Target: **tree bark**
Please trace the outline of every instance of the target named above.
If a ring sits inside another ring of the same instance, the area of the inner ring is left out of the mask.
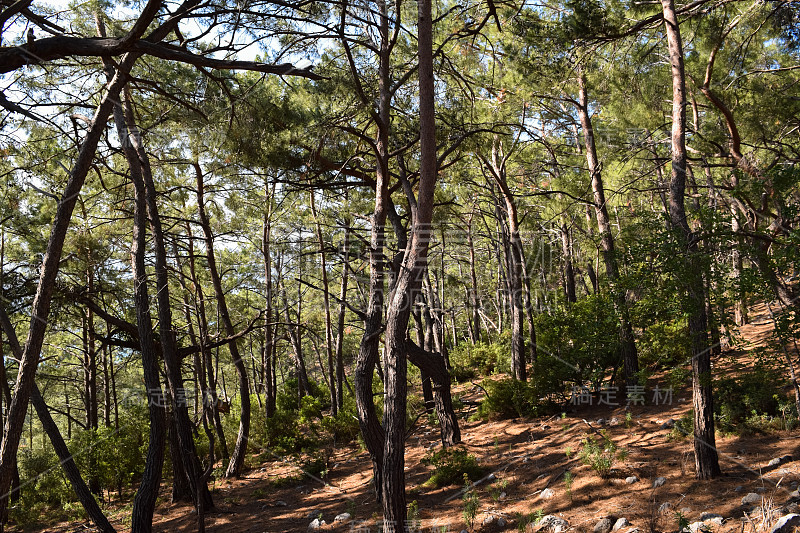
[[[673,0],[662,0],[662,4],[672,75],[673,100],[671,141],[672,145],[672,171],[669,189],[669,216],[679,241],[680,252],[684,259],[685,267],[680,275],[687,298],[688,325],[692,348],[694,427],[694,444],[697,479],[709,479],[721,475],[715,443],[710,355],[708,343],[702,271],[700,267],[698,244],[687,222],[684,202],[687,158],[685,143],[686,100],[684,61],[680,31]]]

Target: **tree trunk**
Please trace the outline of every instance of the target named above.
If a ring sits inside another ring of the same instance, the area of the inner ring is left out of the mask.
[[[595,141],[593,128],[589,111],[585,76],[579,64],[578,82],[579,86],[579,99],[577,107],[582,129],[584,133],[585,150],[588,167],[591,177],[595,212],[607,274],[611,287],[611,294],[616,313],[620,321],[619,334],[626,383],[630,386],[637,384],[637,374],[639,370],[638,355],[629,318],[628,309],[624,289],[618,285],[620,275],[611,228]]]
[[[127,94],[123,101],[125,118],[128,125],[129,139],[138,158],[144,185],[146,208],[154,243],[155,268],[160,338],[173,412],[176,421],[178,441],[184,466],[192,492],[195,506],[197,510],[199,531],[204,531],[203,517],[206,510],[213,509],[213,501],[207,487],[193,440],[192,425],[184,392],[179,357],[177,351],[175,333],[172,329],[172,315],[169,288],[167,258],[163,232],[156,200],[157,192],[150,167],[149,158],[144,148],[138,128],[135,123],[132,105],[129,98]]]
[[[92,163],[100,137],[104,131],[113,106],[127,80],[126,72],[131,68],[138,55],[127,54],[121,61],[121,67],[109,84],[106,93],[96,111],[71,172],[62,197],[58,204],[46,250],[42,262],[38,284],[31,309],[31,321],[19,366],[19,370],[3,433],[2,445],[0,445],[0,496],[0,533],[2,533],[7,516],[8,495],[13,477],[15,460],[24,425],[29,399],[35,383],[35,375],[46,330],[52,296],[63,250],[64,242],[72,213],[79,194]]]
[[[243,467],[250,433],[250,416],[251,412],[249,382],[245,365],[239,350],[237,341],[233,340],[228,345],[229,349],[238,378],[241,408],[239,429],[234,449],[225,473],[225,477],[240,476]],[[195,161],[194,166],[196,172],[198,212],[204,235],[208,268],[216,296],[219,316],[227,336],[232,337],[236,335],[236,331],[231,320],[224,291],[216,262],[212,231],[208,217],[205,210],[203,174],[199,164]]]
[[[94,522],[97,528],[104,533],[114,533],[115,529],[111,525],[97,503],[90,489],[84,481],[72,456],[36,385],[34,385],[31,396],[31,401],[41,422],[60,461],[61,466],[72,487],[90,519]],[[16,332],[4,308],[0,307],[0,326],[8,338],[8,343],[15,358],[22,358],[22,349],[17,338]]]
[[[680,275],[687,298],[688,325],[692,348],[694,427],[694,445],[697,479],[708,479],[721,475],[715,443],[710,355],[708,343],[702,272],[698,256],[699,252],[697,243],[687,221],[684,203],[687,160],[685,142],[686,99],[684,61],[681,37],[673,0],[662,0],[662,4],[672,73],[673,100],[672,121],[672,171],[669,189],[669,216],[679,241],[679,249],[684,258],[685,267]]]

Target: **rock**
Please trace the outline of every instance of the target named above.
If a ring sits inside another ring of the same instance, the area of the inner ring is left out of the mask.
[[[635,528],[635,527],[630,529],[625,533],[640,533],[640,532],[639,528]]]
[[[600,418],[597,420],[597,424],[600,425],[605,425],[606,421],[604,418]]]
[[[652,486],[654,487],[652,488],[657,488],[663,486],[666,482],[666,478],[664,477],[657,477],[653,482]]]
[[[308,530],[318,530],[322,528],[322,526],[326,525],[326,521],[319,519],[321,518],[316,518],[308,525]]]
[[[720,515],[715,513],[705,512],[701,514],[699,520],[705,523],[712,523],[716,525],[722,525],[725,519]]]
[[[661,424],[660,428],[663,429],[671,429],[675,426],[675,422],[674,419],[669,419],[662,424]]]
[[[491,514],[487,514],[482,521],[482,525],[484,526],[488,526],[492,524],[495,520],[495,516]]]
[[[689,507],[684,507],[680,509],[680,511],[683,515],[687,515],[692,512],[692,509]]]
[[[630,476],[625,478],[625,483],[629,484],[633,484],[639,481],[638,477],[636,476]]]
[[[536,527],[540,530],[556,533],[561,533],[569,528],[569,523],[562,518],[552,515],[547,515],[543,517],[536,523]]]
[[[800,513],[800,506],[796,503],[792,502],[787,504],[782,507],[783,511],[784,512],[789,514]]]
[[[770,533],[788,533],[792,532],[795,528],[800,527],[800,514],[789,514],[780,518],[770,531]]]
[[[756,504],[761,502],[762,498],[759,494],[751,492],[744,496],[741,500],[741,504],[744,505]]]
[[[338,515],[334,518],[334,522],[341,522],[349,520],[351,517],[350,513],[345,512]]]
[[[658,511],[660,514],[664,514],[669,512],[673,507],[673,505],[669,502],[664,502],[659,506]]]
[[[733,489],[734,491],[735,492],[743,492],[744,488],[743,486],[737,486]]]
[[[505,492],[501,492],[498,497],[499,500],[502,500],[506,498],[507,497],[507,493]]]
[[[595,525],[593,529],[593,533],[610,533],[615,525],[616,520],[612,517],[607,517],[602,519],[597,523]]]
[[[462,529],[460,533],[470,533],[465,529],[463,531]]]
[[[762,494],[766,492],[766,488],[764,487],[757,487],[755,490],[756,493]]]
[[[689,524],[688,529],[691,533],[698,533],[706,531],[709,531],[709,527],[703,522],[698,521],[693,523]]]
[[[631,525],[631,524],[627,519],[623,517],[624,518],[619,518],[614,524],[612,530],[613,531],[617,531],[624,527],[627,527]]]
[[[542,499],[549,499],[555,496],[555,492],[551,489],[547,488],[541,492],[539,497]]]
[[[282,500],[277,500],[276,502],[275,500],[274,506],[279,507],[287,507],[288,505],[288,503]]]
[[[546,425],[542,425],[541,429],[544,430],[546,430],[550,429],[550,426],[545,424]]]
[[[497,479],[494,473],[490,473],[486,478],[488,482],[492,482],[496,480]]]
[[[619,425],[620,423],[620,419],[617,417],[612,417],[609,422],[609,425],[614,426]]]
[[[800,489],[795,489],[794,491],[789,494],[788,500],[792,500],[792,501],[796,500],[800,500]]]
[[[523,458],[522,463],[524,464],[529,462],[530,461],[529,456],[528,458],[527,456]]]
[[[498,527],[504,527],[507,525],[507,521],[505,518],[501,517],[500,517],[497,519],[497,523]]]
[[[787,468],[781,468],[777,470],[776,473],[780,475],[788,475],[792,473],[792,470],[791,470]]]
[[[776,466],[789,462],[793,459],[791,455],[786,455],[770,460],[767,466],[772,467]]]

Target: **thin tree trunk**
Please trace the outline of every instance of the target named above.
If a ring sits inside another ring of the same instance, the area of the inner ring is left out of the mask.
[[[496,135],[492,144],[491,160],[484,160],[484,164],[487,168],[500,191],[504,203],[508,232],[502,231],[503,243],[507,262],[506,275],[511,316],[511,345],[512,373],[515,380],[526,381],[527,377],[525,349],[525,337],[523,331],[525,308],[524,302],[523,271],[523,258],[518,219],[516,201],[507,185],[505,167],[505,158],[501,152],[500,139]],[[498,219],[498,223],[502,226],[502,221]]]
[[[685,264],[681,277],[687,297],[688,322],[692,348],[694,427],[694,444],[697,479],[709,479],[721,475],[715,443],[710,355],[708,344],[702,273],[698,256],[699,252],[696,241],[687,221],[684,203],[687,158],[685,143],[686,98],[684,63],[682,42],[673,0],[662,0],[662,5],[672,72],[673,101],[672,120],[672,170],[669,195],[669,213],[671,222],[679,238],[679,245]]]
[[[241,408],[239,429],[235,446],[225,473],[225,477],[232,477],[241,475],[250,434],[250,416],[251,412],[249,382],[245,365],[240,353],[237,341],[233,340],[228,345],[238,377]],[[231,320],[224,291],[216,262],[212,231],[205,208],[203,174],[199,164],[195,161],[194,166],[196,172],[198,212],[205,239],[207,265],[216,296],[219,316],[227,335],[231,337],[236,336],[236,331]]]
[[[230,455],[219,413],[219,399],[217,393],[217,383],[214,370],[213,355],[210,347],[211,343],[203,289],[197,276],[196,263],[196,255],[194,249],[194,239],[191,228],[187,221],[186,226],[188,241],[189,271],[195,295],[195,306],[198,324],[200,353],[202,358],[202,365],[205,371],[207,387],[203,391],[203,398],[204,408],[216,432],[221,454],[221,458],[224,464],[228,464]]]
[[[335,366],[334,359],[333,330],[330,301],[330,285],[327,270],[327,263],[325,255],[325,244],[319,219],[315,201],[315,193],[312,189],[309,194],[310,204],[315,223],[316,235],[318,239],[322,285],[323,307],[323,314],[325,321],[325,350],[328,374],[330,377],[330,398],[332,415],[336,416],[338,409],[338,405],[337,400],[338,396]]]
[[[580,121],[584,134],[585,151],[590,174],[593,193],[594,206],[606,270],[611,286],[611,294],[616,313],[620,321],[619,334],[626,383],[630,386],[636,384],[639,370],[638,355],[629,318],[628,309],[624,289],[618,286],[620,276],[603,184],[595,142],[594,132],[589,111],[585,76],[579,64],[578,82],[579,86],[579,99],[577,107]]]
[[[577,301],[576,292],[575,275],[573,267],[569,231],[565,221],[562,220],[560,232],[562,247],[562,253],[564,260],[564,286],[566,301],[573,304]]]
[[[273,362],[274,354],[275,330],[272,325],[273,317],[273,291],[271,245],[271,218],[275,187],[273,184],[272,192],[265,181],[266,210],[265,208],[262,230],[262,253],[264,265],[265,301],[265,312],[264,345],[262,361],[264,380],[265,408],[265,416],[268,420],[275,414],[277,393],[274,384],[274,366]]]
[[[343,350],[345,327],[346,309],[346,301],[348,288],[349,274],[348,258],[350,233],[349,220],[345,219],[344,223],[345,227],[343,246],[344,259],[342,265],[342,273],[339,298],[339,305],[337,317],[337,330],[335,351],[336,367],[337,396],[336,401],[339,410],[343,409],[344,396],[344,392],[343,388],[345,377]]]

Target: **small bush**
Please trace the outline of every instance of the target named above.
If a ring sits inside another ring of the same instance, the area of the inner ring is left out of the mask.
[[[421,460],[423,464],[434,467],[434,470],[430,478],[426,481],[425,485],[438,488],[452,484],[464,476],[473,481],[477,480],[482,476],[483,470],[478,464],[474,455],[468,453],[466,449],[460,448],[444,448],[438,451],[429,453],[426,457]]]
[[[679,440],[687,437],[693,435],[694,429],[694,412],[692,408],[686,414],[676,421],[668,437],[673,440]]]
[[[479,342],[474,345],[467,343],[460,344],[451,350],[449,354],[451,365],[451,376],[458,381],[464,381],[475,378],[481,375],[489,375],[508,365],[504,363],[510,348],[502,342],[489,343],[485,342]]]
[[[746,372],[736,377],[718,379],[715,383],[715,416],[720,431],[739,434],[743,432],[766,431],[783,426],[783,420],[794,415],[793,410],[780,409],[785,403],[785,397],[780,388],[786,380],[773,371],[758,369],[751,372]],[[772,423],[776,417],[780,419],[778,422]]]
[[[466,473],[463,474],[464,486],[464,493],[462,497],[463,507],[462,514],[466,524],[471,529],[474,523],[480,504],[479,498],[475,489],[471,485],[470,479]]]
[[[623,449],[618,450],[617,446],[604,430],[599,438],[592,435],[589,435],[581,441],[581,448],[578,455],[581,460],[584,464],[588,465],[602,477],[605,478],[609,476],[613,466],[617,460],[624,460],[627,455],[627,451]]]
[[[481,404],[476,414],[478,418],[484,419],[497,418],[513,418],[527,416],[539,416],[553,412],[557,408],[554,403],[545,399],[541,399],[536,384],[506,378],[498,380],[488,379],[483,381],[481,385],[486,392],[486,398]]]

